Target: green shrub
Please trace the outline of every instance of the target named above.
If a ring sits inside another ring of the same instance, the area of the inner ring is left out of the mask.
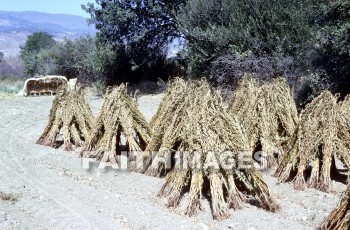
[[[96,0],[96,4],[89,3],[82,8],[91,15],[90,22],[94,24],[97,30],[97,37],[101,46],[107,46],[116,54],[110,59],[101,66],[108,72],[106,80],[107,84],[114,84],[122,82],[137,82],[143,80],[155,80],[159,77],[166,78],[166,66],[167,46],[174,38],[179,36],[177,25],[174,19],[174,13],[185,0],[154,1],[152,0],[144,0],[128,1],[124,0],[118,1],[108,1]],[[103,67],[108,66],[108,68]]]
[[[0,76],[0,93],[11,94],[15,94],[19,92],[23,87],[24,83],[24,80],[16,79],[18,78],[10,77]]]
[[[331,85],[331,90],[335,93],[339,93],[343,96],[350,93],[350,18],[350,0],[335,0],[333,1],[325,1],[321,10],[317,22],[319,26],[318,41],[318,54],[314,64],[316,69],[317,68],[325,70],[329,78]]]
[[[311,72],[304,76],[305,77],[300,78],[295,90],[296,92],[296,101],[297,105],[299,108],[303,108],[306,104],[310,102],[316,97],[324,90],[328,89],[330,84],[329,82],[329,78],[324,71],[318,71],[311,73]]]
[[[43,58],[46,60],[45,54],[41,53],[44,50],[52,48],[56,43],[52,36],[46,32],[36,32],[28,36],[27,40],[24,45],[20,47],[21,51],[20,52],[20,56],[24,67],[23,72],[32,76],[36,74],[45,74],[40,72],[43,70],[40,66],[41,63]]]
[[[189,72],[196,76],[200,76],[204,73],[209,74],[213,63],[222,56],[231,55],[239,58],[248,54],[257,58],[264,57],[275,57],[277,56],[294,58],[297,63],[304,66],[308,65],[308,55],[309,49],[313,35],[310,29],[309,20],[310,16],[316,1],[312,0],[219,0],[189,0],[187,3],[177,15],[180,31],[183,33],[188,45],[188,50]]]

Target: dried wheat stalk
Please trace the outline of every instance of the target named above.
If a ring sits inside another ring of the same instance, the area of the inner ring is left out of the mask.
[[[49,121],[44,131],[37,142],[39,144],[46,145],[44,146],[58,147],[63,144],[66,150],[72,150],[75,145],[75,147],[82,146],[85,140],[89,137],[94,121],[94,117],[92,113],[87,100],[83,92],[82,88],[70,91],[62,87],[54,100],[50,113]],[[59,140],[60,133],[63,135],[63,140]]]
[[[123,84],[118,87],[112,88],[106,93],[101,110],[97,118],[89,139],[86,141],[85,146],[81,153],[81,155],[85,157],[94,158],[103,162],[109,162],[113,164],[118,163],[118,156],[121,152],[122,136],[124,136],[126,140],[126,145],[129,152],[133,151],[138,152],[143,151],[150,140],[151,136],[151,130],[144,117],[139,110],[134,100],[127,94],[126,86]]]
[[[297,131],[290,142],[290,148],[283,158],[275,173],[280,182],[286,182],[292,179],[295,189],[303,189],[306,187],[312,187],[328,193],[331,189],[331,175],[337,173],[337,169],[335,163],[335,157],[341,160],[348,169],[350,165],[349,155],[350,149],[350,121],[349,115],[350,109],[349,97],[343,102],[337,104],[337,97],[333,96],[329,91],[324,91],[310,103],[306,107],[300,114],[300,122],[298,126]]]
[[[136,170],[155,176],[167,176],[166,181],[158,195],[167,198],[169,207],[177,207],[185,192],[189,194],[188,203],[185,213],[190,216],[196,214],[199,209],[203,194],[208,192],[211,199],[212,214],[215,219],[221,219],[229,217],[229,208],[238,209],[242,207],[243,202],[251,202],[270,211],[275,211],[278,207],[268,187],[259,174],[252,166],[251,151],[245,132],[235,118],[226,112],[218,92],[214,91],[205,80],[188,83],[178,78],[171,83],[155,117],[152,121],[154,134],[147,149],[151,151],[159,151],[152,162],[150,153],[139,160]],[[244,165],[235,164],[227,168],[220,165],[207,165],[209,159],[219,159],[224,151],[230,151],[231,157],[235,162],[239,162],[239,157],[248,152],[249,157]],[[176,158],[175,165],[167,169],[164,164],[166,158]],[[206,190],[206,184],[209,185],[209,191]]]
[[[349,184],[345,193],[344,193],[340,202],[338,205],[323,222],[320,227],[321,230],[335,230],[333,229],[342,230],[346,230],[350,229],[350,184]]]
[[[261,85],[250,75],[245,75],[241,81],[228,108],[229,113],[235,115],[246,130],[251,146],[254,151],[262,151],[263,155],[259,161],[264,169],[277,165],[277,160],[275,155],[283,155],[287,148],[288,140],[292,137],[298,122],[298,117],[296,105],[291,91],[286,80],[281,78],[276,79],[271,83],[266,83]]]

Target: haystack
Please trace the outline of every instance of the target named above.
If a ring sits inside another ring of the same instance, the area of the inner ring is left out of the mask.
[[[150,121],[150,126],[152,127],[153,133],[152,137],[143,154],[138,160],[134,166],[133,171],[143,173],[147,170],[146,174],[160,177],[165,175],[169,170],[163,162],[174,154],[170,147],[176,146],[181,136],[181,129],[187,121],[185,116],[190,98],[187,94],[189,92],[187,83],[183,79],[176,78],[170,82],[165,96],[161,102],[157,111]],[[152,168],[151,166],[153,155],[157,155],[157,158],[153,162]]]
[[[303,189],[307,186],[315,188],[327,192],[331,189],[331,176],[338,174],[336,163],[336,158],[340,160],[349,170],[350,162],[350,124],[349,120],[350,108],[350,101],[348,97],[343,103],[337,103],[337,97],[333,96],[329,91],[324,91],[310,103],[306,107],[301,113],[298,129],[291,141],[289,152],[284,157],[275,174],[280,182],[284,182],[292,180],[296,189]]]
[[[109,162],[113,164],[118,163],[117,156],[121,153],[122,149],[128,151],[129,153],[134,151],[137,152],[143,151],[150,140],[151,136],[151,130],[144,117],[139,110],[135,101],[128,95],[126,86],[124,84],[109,90],[105,95],[101,111],[96,120],[95,126],[81,153],[83,157],[95,158],[104,162]],[[125,137],[125,143],[122,143],[122,137]]]
[[[194,215],[200,207],[203,196],[210,197],[212,212],[214,219],[222,219],[228,217],[230,208],[235,209],[242,208],[243,202],[250,202],[269,211],[275,211],[278,207],[268,187],[260,175],[252,166],[251,151],[244,131],[235,119],[227,114],[223,107],[221,98],[218,93],[213,91],[206,81],[196,81],[188,84],[181,80],[177,79],[169,85],[166,95],[155,117],[152,122],[154,126],[154,137],[147,148],[154,151],[159,151],[152,163],[141,158],[140,163],[146,163],[146,173],[153,175],[163,175],[167,174],[166,181],[159,193],[160,197],[168,198],[168,207],[178,207],[181,199],[188,193],[186,214],[190,216]],[[166,157],[171,157],[173,163],[169,169],[169,174],[165,167]],[[248,154],[248,158],[244,158],[244,154]]]
[[[340,202],[338,205],[323,222],[320,227],[321,230],[346,230],[350,229],[350,184],[349,184],[345,193],[344,193]]]
[[[251,148],[255,151],[254,159],[258,161],[264,169],[269,168],[277,164],[277,157],[284,154],[287,148],[288,140],[292,137],[298,122],[298,117],[296,105],[291,91],[286,80],[281,78],[274,79],[272,83],[266,83],[261,85],[250,75],[245,75],[241,81],[228,108],[229,113],[235,115],[246,130],[250,142]]]
[[[75,147],[82,146],[84,142],[88,137],[94,123],[94,117],[82,88],[71,90],[67,90],[66,86],[61,88],[54,101],[50,113],[49,121],[43,133],[36,143],[57,148],[63,144],[66,150],[71,150]]]

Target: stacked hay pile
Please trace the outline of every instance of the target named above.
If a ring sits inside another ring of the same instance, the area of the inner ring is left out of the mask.
[[[162,177],[170,170],[166,168],[165,162],[174,154],[171,150],[176,148],[181,137],[183,128],[186,121],[186,114],[190,98],[188,94],[189,91],[187,83],[181,79],[177,78],[170,82],[165,96],[159,106],[159,108],[151,120],[150,125],[152,127],[153,133],[151,140],[142,156],[137,161],[133,169],[136,172],[143,173],[146,171],[146,175]],[[153,164],[152,160],[156,154],[158,156],[153,160]]]
[[[82,146],[84,142],[88,137],[94,123],[94,117],[92,113],[87,100],[81,87],[75,90],[67,90],[65,87],[60,89],[60,91],[54,100],[50,113],[49,121],[44,131],[36,143],[57,148],[63,144],[66,150],[72,150],[75,145],[75,147]],[[63,134],[63,139],[59,137]]]
[[[271,83],[267,83],[260,86],[258,82],[251,75],[246,75],[241,81],[228,108],[229,113],[235,115],[246,130],[251,146],[255,153],[261,150],[260,160],[255,155],[254,159],[260,161],[262,168],[269,168],[277,164],[276,156],[278,153],[283,155],[287,148],[288,141],[293,135],[298,122],[298,117],[296,105],[294,101],[292,93],[285,79],[280,78],[276,79]]]
[[[345,193],[344,193],[342,198],[339,204],[323,222],[320,227],[321,230],[335,230],[333,229],[342,230],[346,230],[350,229],[350,184],[349,184]]]
[[[338,109],[337,124],[338,136],[344,145],[339,144],[338,151],[342,152],[343,153],[338,155],[341,159],[344,162],[348,162],[346,166],[349,171],[350,167],[350,164],[349,166],[350,158],[350,151],[349,153],[350,145],[350,95],[347,95],[343,101],[339,103]]]
[[[144,117],[139,110],[134,100],[128,95],[126,86],[123,84],[118,87],[109,90],[105,95],[101,111],[98,117],[97,117],[95,125],[89,138],[85,144],[85,147],[82,151],[81,155],[85,157],[94,158],[103,162],[109,162],[113,164],[118,163],[117,156],[122,152],[122,135],[126,140],[126,149],[130,152],[134,151],[136,152],[143,151],[150,140],[151,136],[151,130]]]
[[[292,180],[296,189],[303,189],[307,186],[315,188],[326,192],[330,190],[331,186],[331,174],[337,174],[337,169],[335,163],[335,157],[341,160],[349,170],[350,164],[350,131],[349,127],[350,101],[348,97],[343,103],[337,104],[337,98],[332,95],[329,91],[325,91],[307,105],[300,115],[300,121],[297,132],[291,141],[290,149],[281,162],[275,173],[281,183]]]
[[[258,206],[270,211],[275,211],[278,207],[268,187],[260,175],[252,166],[251,151],[245,133],[235,118],[227,114],[223,107],[222,100],[218,93],[213,91],[206,81],[196,81],[188,84],[181,80],[177,79],[168,86],[167,93],[153,121],[154,127],[154,138],[147,149],[155,151],[159,150],[152,164],[142,158],[141,162],[146,163],[145,171],[152,175],[159,175],[166,174],[163,163],[165,157],[172,157],[176,160],[174,165],[168,169],[171,171],[167,174],[166,181],[158,195],[167,198],[169,207],[177,207],[184,194],[188,193],[188,202],[186,210],[186,214],[190,216],[194,215],[200,207],[203,195],[210,196],[212,212],[215,219],[222,219],[228,217],[229,208],[236,209],[242,208],[243,202],[251,202]],[[243,157],[247,151],[248,158]]]

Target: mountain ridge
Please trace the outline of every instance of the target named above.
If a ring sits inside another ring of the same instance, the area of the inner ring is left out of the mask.
[[[19,54],[20,46],[24,44],[28,35],[40,31],[47,32],[52,35],[55,40],[60,41],[66,38],[71,39],[75,39],[81,36],[88,35],[94,36],[95,32],[94,25],[88,25],[87,18],[75,15],[65,14],[54,14],[42,12],[30,11],[4,11],[0,10],[0,52],[3,52],[7,56],[14,56]]]
[[[59,32],[66,31],[70,33],[85,34],[93,34],[95,31],[93,26],[87,24],[87,18],[75,15],[63,14],[53,14],[41,12],[31,11],[24,11],[20,12],[10,11],[0,11],[0,32],[8,31],[25,32],[32,32],[36,30],[51,32]],[[15,25],[15,27],[12,26]]]

